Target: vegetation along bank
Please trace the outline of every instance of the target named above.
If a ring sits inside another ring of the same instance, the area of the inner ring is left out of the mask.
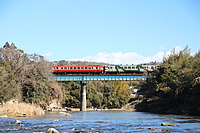
[[[190,115],[200,115],[200,51],[193,56],[190,55],[190,49],[186,48],[180,52],[176,54],[174,49],[169,57],[165,58],[162,64],[158,68],[153,78],[148,79],[148,80],[141,84],[141,89],[139,93],[145,97],[141,103],[136,106],[137,111],[143,111],[155,113],[177,114]]]

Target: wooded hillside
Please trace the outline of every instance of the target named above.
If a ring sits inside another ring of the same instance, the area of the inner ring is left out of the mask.
[[[169,57],[165,58],[163,63],[159,66],[153,78],[149,79],[141,85],[141,90],[140,94],[146,96],[142,103],[137,106],[137,111],[144,111],[158,113],[164,113],[183,114],[196,115],[200,115],[200,51],[193,56],[190,55],[190,49],[186,48],[180,52],[176,54],[174,49]]]
[[[51,75],[51,69],[52,63],[44,60],[43,56],[35,54],[26,54],[23,50],[19,49],[13,44],[6,43],[0,50],[0,104],[4,103],[10,100],[21,102],[32,103],[37,104],[44,108],[50,104],[54,100],[63,105],[63,106],[79,108],[80,104],[80,86],[78,82],[64,82],[48,81],[47,76]],[[97,81],[95,82],[89,82],[87,89],[87,103],[88,107],[97,107],[116,108],[120,108],[128,102],[130,98],[130,90],[128,87],[129,82],[120,82],[122,81],[114,82],[105,82]],[[69,63],[76,63],[88,64],[88,62],[77,62],[57,61],[58,65]]]

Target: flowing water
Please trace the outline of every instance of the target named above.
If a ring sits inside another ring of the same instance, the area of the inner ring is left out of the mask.
[[[40,116],[36,116],[29,118],[25,119],[15,118],[0,118],[0,132],[11,133],[44,133],[50,128],[54,128],[62,133],[86,132],[114,132],[112,133],[119,132],[160,132],[186,132],[184,133],[193,132],[200,132],[200,117],[191,116],[175,115],[162,115],[146,113],[141,112],[125,111],[89,111],[87,112],[70,112],[71,117],[67,117],[55,112]],[[172,123],[177,126],[161,126],[162,122]],[[23,121],[21,123],[13,123],[17,120]]]

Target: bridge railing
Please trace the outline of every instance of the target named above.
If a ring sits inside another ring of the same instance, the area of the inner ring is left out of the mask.
[[[63,81],[99,81],[97,80],[102,81],[124,81],[139,80],[145,80],[150,76],[136,75],[125,75],[105,76],[106,75],[101,76],[103,75],[99,76],[94,75],[86,76],[73,76],[69,75],[71,76],[50,76],[49,75],[48,80]]]

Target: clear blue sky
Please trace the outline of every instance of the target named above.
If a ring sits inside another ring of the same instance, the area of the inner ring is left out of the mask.
[[[6,42],[15,43],[18,48],[22,49],[29,54],[36,53],[41,55],[45,55],[47,59],[51,61],[56,60],[86,59],[91,60],[95,60],[95,58],[99,58],[99,54],[107,58],[118,59],[115,63],[128,63],[132,60],[127,60],[127,62],[123,62],[119,60],[120,55],[127,59],[126,53],[132,53],[138,57],[138,61],[140,56],[150,59],[158,53],[161,52],[167,52],[171,49],[176,46],[183,48],[187,45],[191,48],[191,52],[198,52],[200,49],[200,0],[0,0],[0,40],[1,48]],[[109,59],[104,61],[112,62]]]

